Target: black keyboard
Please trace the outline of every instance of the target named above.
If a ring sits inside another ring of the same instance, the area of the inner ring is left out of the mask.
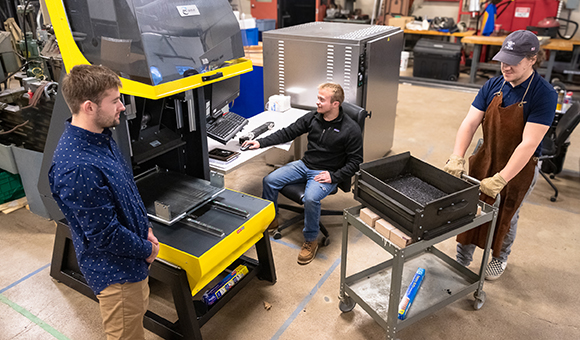
[[[225,144],[237,134],[248,123],[247,119],[233,112],[229,112],[218,118],[212,122],[206,125],[207,131],[207,135],[220,143]]]

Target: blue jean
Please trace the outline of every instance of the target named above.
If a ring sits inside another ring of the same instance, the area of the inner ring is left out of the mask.
[[[298,160],[287,164],[264,177],[262,198],[274,202],[277,213],[278,209],[277,199],[279,191],[285,186],[289,184],[302,183],[306,183],[305,193],[302,199],[304,206],[304,215],[305,215],[303,232],[305,241],[311,242],[316,240],[319,232],[319,223],[321,211],[321,205],[320,201],[326,197],[330,193],[336,189],[338,183],[320,183],[314,180],[314,177],[318,175],[322,170],[309,170],[302,161]]]
[[[511,252],[511,248],[515,240],[517,229],[517,225],[519,218],[519,212],[525,201],[535,186],[540,168],[536,166],[532,182],[520,206],[514,214],[510,222],[510,227],[507,234],[504,238],[500,252],[500,256],[496,259],[505,263],[508,257]],[[476,247],[474,244],[463,245],[459,242],[457,245],[457,261],[463,265],[467,266],[471,263],[473,254]]]

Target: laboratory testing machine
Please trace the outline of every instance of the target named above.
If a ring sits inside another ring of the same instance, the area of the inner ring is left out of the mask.
[[[159,257],[151,266],[150,277],[170,289],[178,320],[173,322],[150,309],[145,315],[144,324],[147,329],[167,339],[201,339],[200,327],[204,324],[255,276],[275,284],[276,277],[269,239],[265,230],[276,214],[271,202],[223,187],[223,178],[210,172],[208,159],[206,121],[216,110],[237,95],[232,82],[239,84],[239,75],[252,70],[251,62],[245,59],[239,26],[227,0],[112,0],[100,1],[46,0],[47,5],[67,72],[77,64],[101,64],[109,67],[120,75],[122,83],[122,98],[126,108],[119,126],[113,129],[113,137],[132,166],[136,182],[160,245]],[[67,223],[51,196],[47,175],[55,148],[71,113],[59,91],[51,119],[39,183],[39,191],[50,215],[58,223],[51,267],[51,277],[96,300],[78,267]],[[208,306],[199,300],[202,293],[242,263],[250,272],[214,304]],[[243,254],[255,244],[257,260]],[[215,95],[225,88],[235,90],[231,96]]]

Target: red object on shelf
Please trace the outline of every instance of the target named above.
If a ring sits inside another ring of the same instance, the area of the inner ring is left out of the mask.
[[[496,20],[496,24],[501,24],[503,30],[510,32],[518,30],[525,30],[529,26],[536,26],[538,22],[539,22],[547,17],[556,17],[559,2],[554,0],[509,0],[512,2],[507,5],[498,6],[498,13],[504,12]]]
[[[503,0],[498,6],[498,13],[502,14],[496,19],[495,24],[501,24],[502,29],[508,32],[525,29],[529,26],[536,26],[537,23],[547,17],[556,17],[559,2],[555,0]],[[459,10],[457,22],[461,21],[461,15],[470,15],[477,12],[469,12],[463,11],[464,0],[459,0]],[[505,5],[507,1],[509,4]]]
[[[552,17],[548,17],[540,21],[536,26],[541,28],[545,28],[560,27],[560,23],[559,22],[556,18]]]

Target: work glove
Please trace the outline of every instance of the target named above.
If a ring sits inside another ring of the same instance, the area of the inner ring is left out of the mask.
[[[456,177],[461,178],[462,174],[465,173],[465,159],[454,154],[452,154],[443,169],[446,172]]]
[[[480,191],[490,197],[495,199],[498,193],[500,193],[507,183],[503,177],[497,172],[493,177],[489,177],[484,179],[480,181]]]

